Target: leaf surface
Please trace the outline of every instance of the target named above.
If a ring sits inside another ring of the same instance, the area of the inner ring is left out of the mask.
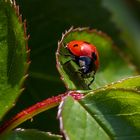
[[[23,89],[22,86],[21,88],[23,82],[27,75],[26,76],[26,71],[28,67],[29,63],[26,61],[28,61],[27,46],[26,34],[25,29],[25,23],[22,23],[22,20],[19,14],[18,7],[10,2],[9,0],[7,1],[2,0],[1,2],[0,0],[0,120],[6,112],[12,107],[14,106],[15,102],[15,101],[20,94]]]
[[[108,89],[110,90],[96,92],[94,93],[92,92],[85,97],[85,98],[80,101],[76,101],[70,97],[66,98],[62,103],[59,109],[60,109],[59,117],[61,125],[60,126],[61,130],[64,134],[67,139],[74,140],[85,140],[94,139],[103,140],[101,139],[108,140],[112,139],[119,140],[126,140],[130,139],[137,140],[140,138],[140,110],[139,106],[140,102],[140,97],[139,92],[126,90]]]
[[[54,135],[50,133],[45,132],[36,130],[34,129],[22,129],[18,128],[17,130],[13,131],[12,131],[6,135],[6,136],[1,139],[2,140],[40,140],[38,139],[43,140],[61,140],[61,136],[59,135]]]
[[[59,43],[59,47],[57,51],[57,67],[61,75],[62,79],[69,90],[70,89],[89,89],[88,85],[92,79],[92,77],[86,78],[82,78],[81,74],[77,71],[81,68],[73,61],[72,61],[70,56],[67,57],[66,55],[70,55],[69,51],[66,48],[67,43],[68,43],[73,40],[82,40],[90,43],[95,45],[99,53],[100,65],[99,69],[95,75],[95,79],[93,83],[90,87],[91,89],[95,89],[105,85],[109,83],[117,81],[123,78],[125,78],[133,75],[136,73],[135,69],[132,68],[134,67],[130,67],[128,63],[122,58],[117,50],[116,50],[112,41],[108,36],[103,33],[99,31],[94,30],[90,30],[86,28],[79,28],[75,29],[71,29],[62,36],[62,40]]]

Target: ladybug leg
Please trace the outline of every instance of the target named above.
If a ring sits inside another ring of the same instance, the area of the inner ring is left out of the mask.
[[[60,55],[68,57],[72,55],[70,54],[64,54],[61,52],[59,52]]]
[[[73,60],[71,59],[67,61],[62,65],[65,65],[69,63],[69,62]]]
[[[71,55],[66,55],[70,57],[70,59],[63,64],[65,65],[71,61],[75,61],[76,57],[75,59],[75,56]]]
[[[95,79],[94,75],[92,79],[89,83],[88,86],[90,89],[90,86],[93,82]]]
[[[74,59],[75,61],[75,56],[71,54],[63,54],[60,52],[59,54],[66,57],[71,57],[73,61]]]
[[[72,57],[71,56],[70,54],[66,54],[62,56],[68,57]]]
[[[81,75],[82,78],[82,72],[80,68],[74,72],[77,73]]]

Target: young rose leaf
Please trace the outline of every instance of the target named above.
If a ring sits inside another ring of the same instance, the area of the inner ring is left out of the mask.
[[[9,0],[1,0],[0,3],[0,118],[1,120],[4,115],[10,108],[14,106],[15,102],[15,101],[20,94],[23,89],[21,86],[24,80],[27,76],[26,71],[28,67],[29,64],[28,59],[28,54],[29,52],[27,46],[27,41],[25,23],[26,22],[22,23],[22,19],[20,14],[19,16],[19,8],[20,7],[16,6],[15,1],[13,2]]]
[[[90,86],[91,89],[95,89],[105,85],[112,82],[117,81],[123,78],[134,75],[135,73],[135,69],[128,64],[120,55],[119,53],[114,46],[113,42],[112,41],[108,36],[103,33],[99,31],[93,30],[91,30],[87,28],[79,28],[75,29],[71,29],[63,35],[61,40],[58,44],[58,49],[56,54],[57,60],[57,67],[61,75],[62,79],[69,90],[70,89],[89,89],[89,88],[88,84],[92,81],[93,77],[85,78],[82,77],[80,72],[78,72],[80,68],[72,59],[68,50],[66,47],[67,43],[74,40],[82,40],[90,43],[96,46],[97,50],[98,50],[100,63],[99,69],[95,75],[95,79],[93,83]]]
[[[25,130],[27,129],[22,129],[18,128],[17,130],[9,132],[9,133],[2,138],[0,139],[3,140],[40,140],[38,139],[43,140],[62,140],[62,136],[58,135],[56,135],[49,133],[41,131],[40,131],[33,129],[29,129]]]
[[[121,140],[136,139],[134,140],[140,139],[140,107],[139,109],[140,103],[140,96],[139,92],[128,90],[114,89],[110,89],[108,90],[96,92],[93,95],[93,92],[92,92],[86,96],[86,97],[79,101],[76,101],[70,97],[66,98],[61,104],[59,108],[59,112],[58,116],[60,120],[60,127],[66,139],[73,140],[85,140],[94,139],[103,140],[101,139],[107,140],[114,139]]]
[[[115,83],[113,83],[109,85],[107,85],[107,88],[122,88],[128,90],[129,89],[130,90],[134,90],[139,92],[140,90],[140,75],[132,77],[130,77],[122,80]]]

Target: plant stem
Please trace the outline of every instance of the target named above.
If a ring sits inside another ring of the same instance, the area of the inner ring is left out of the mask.
[[[37,103],[34,105],[22,111],[15,116],[11,119],[3,124],[0,128],[0,135],[2,135],[10,131],[22,123],[29,119],[31,119],[38,114],[47,110],[51,108],[55,107],[67,96],[71,96],[75,99],[78,100],[82,98],[83,96],[84,95],[78,92],[72,91],[68,91],[70,92],[67,92],[63,94],[61,94],[57,96],[49,98]]]

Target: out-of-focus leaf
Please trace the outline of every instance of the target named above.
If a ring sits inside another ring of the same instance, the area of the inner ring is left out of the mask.
[[[61,125],[60,126],[61,130],[66,138],[72,140],[87,140],[91,139],[106,140],[114,139],[121,140],[127,140],[129,139],[134,140],[138,140],[140,137],[140,110],[139,106],[140,102],[140,96],[139,92],[126,90],[122,90],[108,89],[110,90],[101,91],[93,93],[94,92],[92,92],[79,102],[74,100],[70,97],[66,98],[62,103],[59,109],[59,111],[60,111],[58,115],[60,120]]]
[[[69,31],[64,35],[63,35],[62,39],[59,44],[59,47],[57,53],[57,66],[60,73],[62,77],[62,79],[66,85],[68,89],[89,89],[88,85],[93,77],[87,78],[82,78],[81,74],[77,72],[79,69],[78,65],[74,62],[72,61],[68,61],[72,58],[69,56],[65,56],[68,54],[70,55],[68,51],[65,46],[69,42],[73,40],[82,40],[90,43],[95,45],[96,46],[99,53],[100,65],[99,71],[95,74],[95,80],[91,86],[89,87],[93,89],[98,88],[112,82],[117,81],[123,78],[134,75],[136,70],[132,68],[134,67],[130,67],[128,63],[127,64],[121,56],[120,56],[118,51],[116,50],[112,41],[109,37],[103,33],[95,30],[91,30],[83,28],[83,29],[77,28],[79,29],[74,29]]]
[[[20,129],[20,128],[16,130],[9,133],[5,136],[2,136],[4,137],[0,139],[3,140],[61,140],[62,137],[59,135],[54,135],[50,133],[45,132],[32,129],[26,129],[28,130],[24,129]]]
[[[140,64],[139,66],[140,60],[140,54],[139,56],[140,48],[140,38],[139,40],[140,32],[140,24],[133,14],[132,13],[131,8],[129,8],[127,1],[117,0],[118,1],[107,0],[103,0],[103,2],[106,8],[110,11],[112,15],[112,19],[116,24],[120,30],[121,32],[121,37],[124,41],[127,44],[128,48],[122,47],[121,50],[125,50],[128,56],[129,54],[130,58],[136,65],[140,72]]]
[[[10,0],[1,0],[0,3],[0,120],[3,116],[10,108],[14,106],[15,102],[15,101],[20,94],[23,89],[21,87],[23,81],[26,77],[26,72],[28,65],[27,58],[27,43],[25,31],[25,26],[24,28],[25,23],[22,23],[21,18],[19,14],[18,7],[10,2]]]

